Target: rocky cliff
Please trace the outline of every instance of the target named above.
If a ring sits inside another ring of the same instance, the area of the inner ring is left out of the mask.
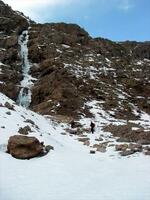
[[[9,6],[0,1],[0,64],[0,91],[4,93],[11,98],[16,100],[20,89],[20,82],[22,78],[20,51],[18,42],[18,38],[22,31],[28,29],[29,31],[28,52],[31,68],[30,73],[35,79],[34,84],[31,89],[32,91],[32,100],[30,108],[43,114],[58,116],[58,115],[77,118],[84,116],[93,117],[90,112],[90,108],[86,103],[93,100],[99,101],[99,106],[115,118],[122,119],[138,119],[142,111],[150,113],[150,100],[149,96],[150,92],[150,42],[115,42],[102,38],[93,38],[82,28],[75,24],[57,23],[37,24],[28,19],[21,13],[13,11]]]
[[[27,18],[22,14],[18,12],[13,11],[9,6],[0,1],[0,82],[1,80],[0,87],[0,91],[4,93],[13,99],[16,100],[19,89],[20,80],[22,79],[21,66],[21,62],[19,54],[18,37],[24,29],[25,30],[29,25]]]

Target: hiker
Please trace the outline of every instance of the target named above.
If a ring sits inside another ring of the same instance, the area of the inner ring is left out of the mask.
[[[94,133],[95,129],[95,122],[94,124],[92,121],[90,125],[92,134]]]
[[[69,123],[71,124],[71,128],[75,128],[75,121],[73,120]]]

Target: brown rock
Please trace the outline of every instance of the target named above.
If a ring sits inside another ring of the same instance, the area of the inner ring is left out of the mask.
[[[68,131],[70,134],[77,135],[78,134],[78,130],[76,129],[68,129]]]
[[[147,146],[143,148],[144,150],[149,151],[150,151],[150,146]]]
[[[128,144],[120,144],[115,146],[117,152],[118,151],[124,151],[128,148]]]
[[[150,157],[150,151],[145,151],[145,155],[149,155]]]
[[[103,141],[103,138],[101,137],[97,138],[96,137],[95,141]]]
[[[15,136],[11,136],[9,139],[7,147],[8,153],[9,153],[14,157],[20,159],[29,159],[35,157],[39,155],[43,152],[43,146],[39,141],[38,139],[34,137],[30,137],[18,135],[13,135]]]
[[[11,110],[14,110],[14,106],[12,105],[8,102],[6,102],[4,106]]]
[[[35,123],[30,119],[28,119],[24,122],[29,123],[33,125],[35,125]]]
[[[150,146],[147,146],[143,148],[144,150],[144,154],[146,155],[150,155]]]
[[[21,127],[18,132],[23,135],[28,135],[29,132],[31,132],[31,129],[28,125],[23,128]]]
[[[126,156],[132,154],[136,152],[142,152],[142,145],[138,144],[129,143],[131,144],[127,145],[129,144],[124,144],[116,145],[115,148],[116,146],[116,151],[122,151],[119,153],[123,156]]]
[[[18,40],[17,36],[13,36],[9,38],[7,38],[6,42],[5,46],[6,44],[6,48],[9,48],[15,46],[16,48],[18,41]]]
[[[87,138],[78,138],[78,141],[83,142],[83,143],[89,140],[89,138],[85,137]]]
[[[88,140],[87,139],[84,143],[84,145],[89,146],[90,145],[90,141]]]
[[[142,152],[142,145],[140,144],[136,144],[131,143],[129,144],[129,148],[131,151],[138,152]]]
[[[102,153],[105,153],[106,151],[106,147],[99,147],[95,150],[100,152]]]
[[[147,139],[141,139],[137,141],[140,145],[147,145],[150,144],[150,138]],[[146,135],[146,134],[145,134]],[[150,135],[150,134],[149,134]],[[149,137],[150,137],[150,136]]]
[[[50,145],[46,145],[48,146],[45,146],[45,150],[47,153],[51,150],[54,150],[54,147]]]
[[[135,126],[135,124],[129,123],[126,125],[120,125],[118,126],[114,125],[110,125],[104,128],[104,130],[109,131],[116,137],[119,137],[118,142],[131,142],[138,143],[142,145],[145,145],[150,144],[150,131],[145,132],[143,128],[138,126],[138,125]],[[140,128],[137,130],[132,130],[132,127],[135,127]]]
[[[94,143],[93,148],[96,148],[96,151],[102,152],[102,153],[106,152],[106,150],[107,144],[105,143],[101,143],[99,144],[95,144]]]
[[[124,150],[126,151],[121,151],[120,154],[122,156],[126,156],[136,153],[134,151],[130,150]]]

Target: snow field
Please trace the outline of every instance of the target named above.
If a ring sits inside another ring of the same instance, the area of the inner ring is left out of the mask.
[[[0,200],[33,200],[33,198],[37,200],[88,200],[121,200],[150,200],[150,179],[149,172],[150,162],[149,157],[142,154],[135,154],[134,156],[126,157],[121,157],[114,153],[111,149],[105,153],[98,153],[94,155],[89,154],[89,147],[84,146],[72,137],[65,135],[61,135],[60,133],[65,131],[66,125],[64,124],[57,124],[31,111],[16,105],[15,103],[2,94],[0,94],[0,102],[3,106],[6,101],[14,105],[14,112],[5,107],[0,107],[0,119],[1,123],[0,130]],[[19,128],[27,125],[29,125],[33,131],[30,135],[36,136],[40,141],[44,141],[44,143],[54,146],[54,151],[52,151],[43,157],[26,160],[17,160],[10,155],[4,152],[9,136],[16,134]],[[39,129],[24,121],[27,119],[31,119],[39,128]],[[10,111],[11,115],[6,114]],[[5,125],[5,129],[1,127]],[[94,134],[90,136],[94,138]]]

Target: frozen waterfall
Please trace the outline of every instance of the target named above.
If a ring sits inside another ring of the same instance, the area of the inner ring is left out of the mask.
[[[22,62],[22,66],[23,80],[21,82],[21,87],[20,92],[18,96],[17,103],[22,106],[28,108],[31,102],[31,91],[30,89],[33,83],[32,82],[33,78],[29,75],[30,68],[30,64],[28,58],[28,49],[27,45],[29,36],[28,34],[28,30],[26,30],[22,32],[22,33],[19,37],[18,42],[20,46],[20,54]]]

